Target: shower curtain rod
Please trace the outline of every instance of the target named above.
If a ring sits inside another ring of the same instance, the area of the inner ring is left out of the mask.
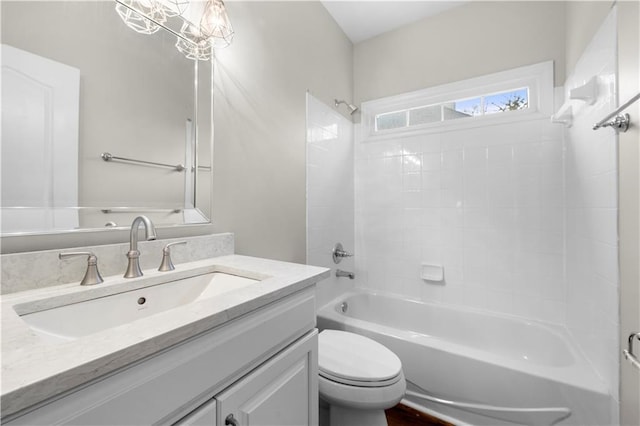
[[[597,123],[593,126],[593,130],[596,130],[602,127],[613,127],[623,132],[626,132],[629,126],[629,122],[630,118],[629,114],[619,114],[624,110],[640,98],[640,92],[626,102],[620,106]],[[615,117],[613,120],[609,121],[614,115]]]

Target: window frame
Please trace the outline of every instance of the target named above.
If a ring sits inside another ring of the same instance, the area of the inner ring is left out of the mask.
[[[553,73],[553,61],[545,62],[445,84],[421,90],[362,103],[362,117],[361,122],[363,139],[368,140],[385,139],[402,135],[429,133],[491,125],[502,123],[550,117],[553,113],[554,94]],[[523,88],[528,88],[528,108],[501,113],[486,114],[465,118],[440,121],[409,126],[409,111],[413,109],[474,98],[481,98]],[[399,128],[376,130],[376,117],[380,115],[407,110],[407,125]]]

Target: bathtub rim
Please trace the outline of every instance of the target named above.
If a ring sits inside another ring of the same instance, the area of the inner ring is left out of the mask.
[[[395,293],[377,290],[361,289],[354,289],[341,294],[319,308],[318,311],[324,310],[341,302],[346,298],[357,295],[364,294],[372,296],[377,296],[415,303],[430,306],[474,313],[501,319],[513,320],[527,324],[532,324],[545,329],[560,338],[565,339],[568,337],[566,328],[558,324],[552,322],[530,318],[513,314],[503,313],[493,311],[470,306],[459,305],[443,302],[424,301],[420,299]],[[576,343],[574,339],[570,339],[572,343]]]

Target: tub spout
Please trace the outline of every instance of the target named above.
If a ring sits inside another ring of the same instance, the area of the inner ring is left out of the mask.
[[[347,277],[352,280],[355,278],[355,274],[352,272],[344,271],[340,269],[337,269],[336,272],[336,277]]]

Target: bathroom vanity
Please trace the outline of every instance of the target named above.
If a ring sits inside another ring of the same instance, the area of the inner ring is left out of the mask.
[[[315,283],[329,275],[327,269],[235,255],[229,255],[180,264],[171,272],[146,271],[143,277],[128,280],[118,276],[106,277],[104,283],[89,287],[70,284],[2,295],[2,422],[9,425],[36,424],[118,424],[239,425],[262,424],[297,425],[318,423],[317,334],[315,327]],[[136,305],[131,318],[119,322],[118,315],[108,315],[112,307],[125,315],[119,304]],[[67,310],[85,308],[97,318],[83,318],[75,312],[68,317],[84,325],[65,325]],[[179,295],[167,287],[168,297],[158,290],[170,285],[184,291]],[[53,315],[37,323],[29,315]],[[198,277],[204,277],[205,284],[198,283]],[[244,281],[224,277],[243,277]]]

